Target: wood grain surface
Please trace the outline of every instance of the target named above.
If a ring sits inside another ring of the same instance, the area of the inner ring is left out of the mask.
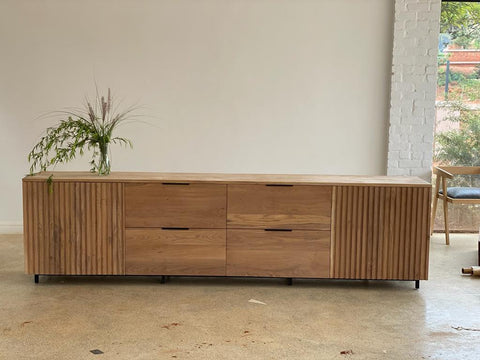
[[[315,230],[330,230],[331,196],[332,191],[330,186],[283,186],[249,185],[228,185],[228,199],[227,224],[228,228],[252,228],[263,229],[267,228]]]
[[[225,275],[226,249],[226,229],[193,230],[133,229],[126,229],[126,275]]]
[[[178,181],[194,183],[247,184],[283,184],[306,185],[333,185],[340,184],[366,186],[373,185],[380,186],[399,185],[407,187],[414,186],[419,186],[428,187],[432,185],[418,177],[406,176],[378,176],[356,175],[329,175],[307,174],[234,174],[212,173],[172,173],[150,172],[113,172],[106,176],[99,176],[95,174],[87,172],[43,172],[30,176],[25,177],[23,181],[45,181],[51,174],[56,181],[70,181],[75,182],[79,181],[94,182],[146,182],[150,183],[161,182],[173,182]]]
[[[314,278],[329,278],[330,231],[308,231],[294,230],[290,232],[257,230],[227,230],[227,266],[226,275],[235,276],[295,277]]]
[[[217,184],[193,184],[181,185],[181,183],[157,184],[135,183],[127,183],[125,187],[125,197],[126,227],[176,227],[199,228],[226,228],[226,186]]]
[[[91,274],[95,275],[124,274],[124,239],[123,204],[123,183],[86,183],[82,182],[74,183],[54,182],[50,192],[46,182],[23,182],[25,271],[29,274],[73,274],[82,275]]]
[[[44,173],[23,179],[25,269],[27,274],[84,275],[134,274],[143,275],[214,275],[407,280],[423,280],[428,278],[431,186],[415,178],[386,178],[372,177],[365,181],[355,178],[301,175],[159,174],[119,173],[103,178],[83,173],[55,173],[51,193]],[[327,184],[333,180],[338,181],[332,186]]]
[[[428,278],[429,230],[431,188],[381,187],[361,187],[339,186],[335,187],[334,226],[335,230],[332,234],[331,277],[336,278],[362,279],[423,280]]]

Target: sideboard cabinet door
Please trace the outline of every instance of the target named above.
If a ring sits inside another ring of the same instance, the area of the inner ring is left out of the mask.
[[[332,278],[361,279],[417,280],[428,279],[429,227],[429,219],[431,192],[431,187],[339,186],[334,189],[335,194],[332,245]]]
[[[69,182],[58,182],[54,180],[50,190],[45,181],[23,181],[24,216],[24,234],[25,268],[27,274],[76,275],[121,275],[125,273],[124,260],[123,184],[119,183]]]

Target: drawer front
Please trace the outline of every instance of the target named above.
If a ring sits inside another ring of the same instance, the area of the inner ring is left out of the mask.
[[[241,230],[227,230],[227,264],[226,275],[231,276],[250,276],[283,277],[329,278],[330,244],[330,231],[303,231],[299,230],[287,231]]]
[[[127,227],[176,227],[199,228],[226,228],[226,185],[206,184],[184,184],[166,183],[150,184],[134,183],[125,185],[125,213]]]
[[[206,230],[173,230],[151,229],[126,229],[126,275],[214,275],[221,276],[225,275],[226,247],[226,230],[222,229]]]
[[[258,185],[228,185],[228,199],[227,224],[228,228],[255,228],[259,229],[270,228],[281,228],[311,230],[330,230],[332,188],[328,186],[280,186]]]

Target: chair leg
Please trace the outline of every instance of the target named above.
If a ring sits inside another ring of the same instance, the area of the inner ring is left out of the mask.
[[[449,237],[449,233],[448,216],[448,205],[447,201],[444,201],[444,211],[445,227],[446,245],[450,245]]]
[[[438,202],[438,197],[435,195],[433,202],[431,218],[431,224],[430,235],[433,235],[435,219],[436,215],[437,208]]]
[[[449,240],[449,236],[448,217],[448,208],[447,193],[447,189],[446,180],[442,179],[443,200],[443,204],[444,210],[443,208],[444,214],[445,231],[446,241],[446,245],[450,244]]]
[[[433,203],[431,219],[431,224],[430,235],[433,235],[434,227],[434,225],[436,214],[438,202],[438,196],[440,184],[440,176],[437,175],[436,182],[436,184],[433,196]]]

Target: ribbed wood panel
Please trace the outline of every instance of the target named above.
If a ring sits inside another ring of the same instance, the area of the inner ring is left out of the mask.
[[[29,274],[61,274],[96,275],[125,274],[124,257],[124,233],[123,184],[119,183],[67,182],[54,182],[50,193],[46,182],[29,182],[23,181],[25,271]]]
[[[431,192],[431,187],[405,187],[337,186],[334,190],[334,198],[332,227],[331,278],[359,279],[426,280],[428,276],[429,234],[429,216]]]

